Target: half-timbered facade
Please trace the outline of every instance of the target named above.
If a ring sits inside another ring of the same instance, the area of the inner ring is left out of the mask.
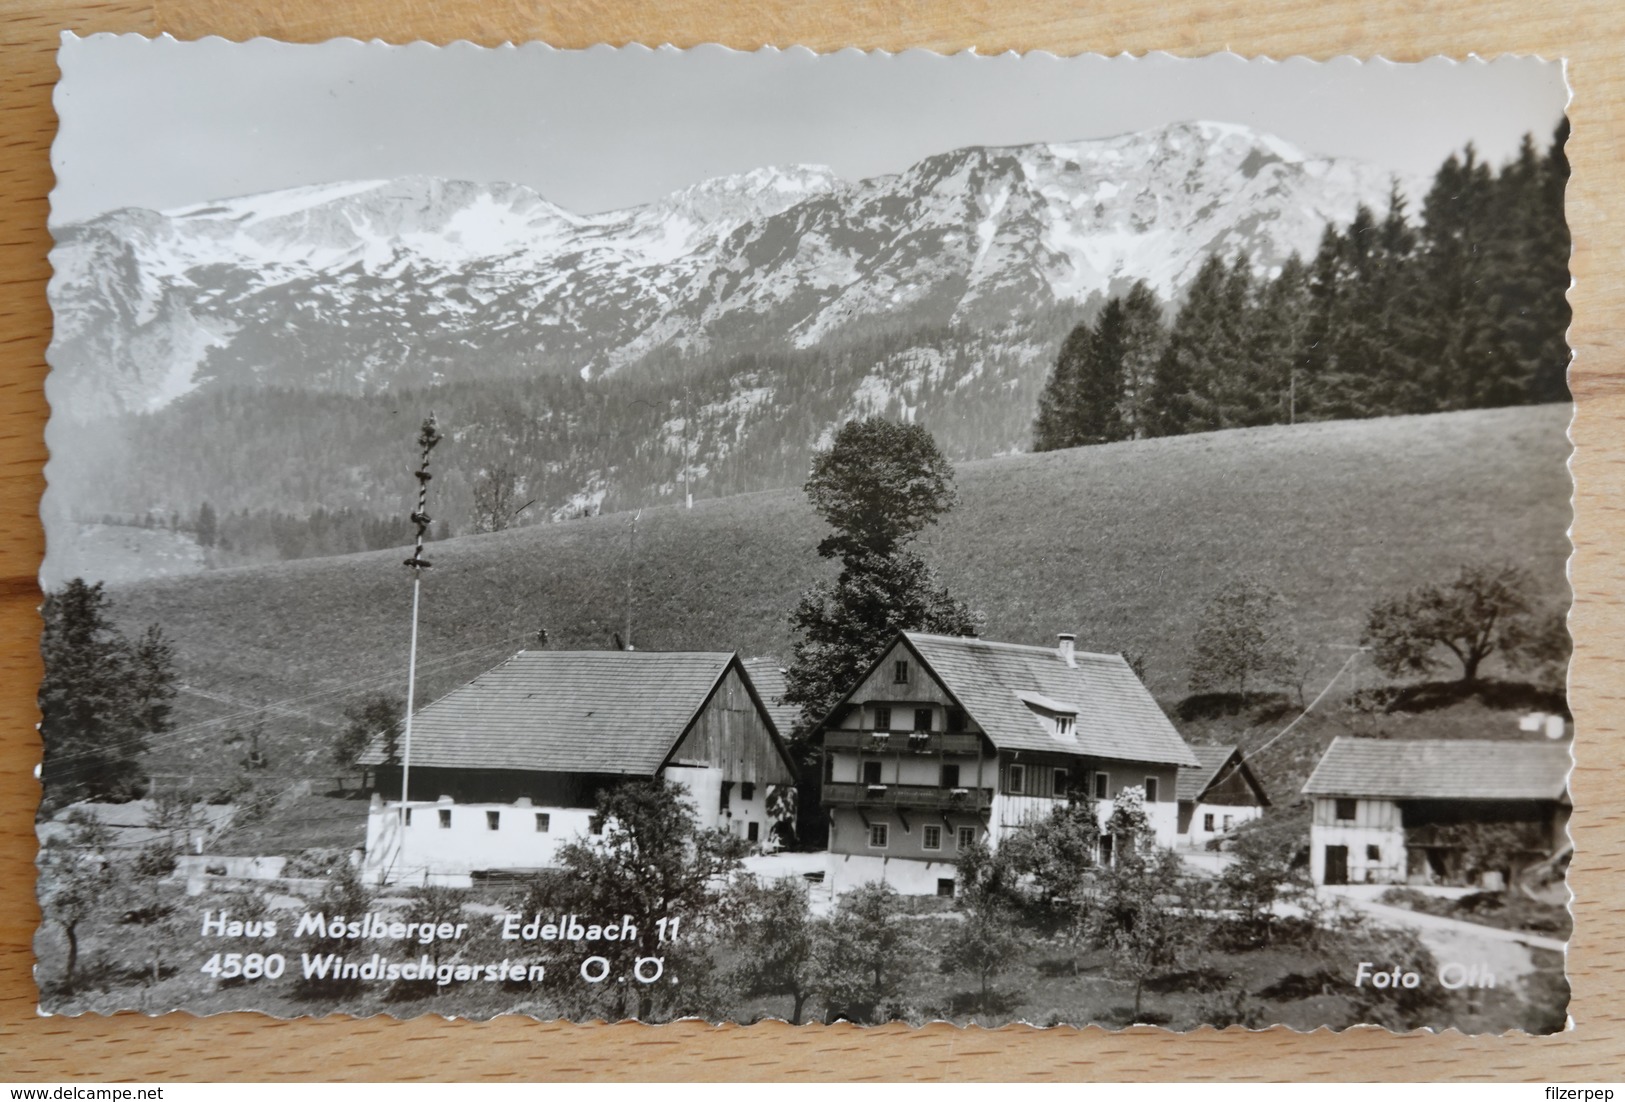
[[[1570,806],[1566,788],[1571,756],[1568,742],[1493,740],[1398,740],[1340,737],[1332,742],[1302,790],[1312,799],[1311,870],[1315,884],[1503,885],[1565,845]]]
[[[835,892],[878,879],[910,894],[953,894],[958,853],[973,841],[986,838],[993,844],[1035,818],[1046,816],[1077,787],[1093,794],[1103,824],[1124,788],[1140,788],[1157,842],[1172,846],[1176,827],[1175,796],[1178,770],[1198,762],[1124,658],[1075,651],[1072,635],[1062,635],[1055,649],[911,632],[902,634],[813,734],[824,746],[823,806],[830,816],[830,881]],[[1109,860],[1113,839],[1104,837],[1102,858]]]
[[[795,783],[792,763],[776,726],[739,657],[730,653],[627,651],[575,652],[525,651],[415,713],[405,802],[375,797],[369,814],[365,868],[375,881],[425,878],[454,881],[487,871],[523,871],[553,866],[559,845],[592,833],[598,793],[630,779],[663,777],[685,788],[704,826],[726,830],[750,842],[765,843],[772,823],[767,806],[771,788]],[[378,792],[400,794],[402,769],[375,743],[361,760],[376,769]]]

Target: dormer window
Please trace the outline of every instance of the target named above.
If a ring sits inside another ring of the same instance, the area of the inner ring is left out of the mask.
[[[1079,709],[1075,704],[1032,691],[1017,691],[1014,696],[1030,709],[1036,719],[1049,734],[1056,738],[1070,741],[1075,738],[1075,727]]]

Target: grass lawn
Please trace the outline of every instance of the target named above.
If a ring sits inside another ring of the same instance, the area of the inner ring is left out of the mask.
[[[1210,593],[1240,572],[1259,572],[1284,591],[1310,661],[1309,686],[1321,685],[1342,663],[1373,601],[1428,580],[1448,578],[1465,558],[1509,558],[1532,569],[1552,606],[1566,602],[1570,482],[1565,405],[1240,430],[979,461],[959,469],[960,505],[922,540],[923,550],[954,590],[987,614],[986,638],[1048,645],[1058,630],[1077,630],[1080,648],[1143,652],[1151,689],[1171,708],[1186,692],[1192,628]],[[633,641],[644,649],[734,649],[745,655],[790,655],[787,613],[804,587],[833,569],[813,554],[822,526],[799,493],[771,492],[642,511],[635,564],[629,560],[629,516],[604,516],[437,543],[422,603],[419,698],[431,700],[527,645],[543,627],[555,649],[604,648],[624,623],[627,574],[633,579]],[[187,693],[177,703],[179,730],[154,743],[151,769],[188,777],[231,773],[242,748],[225,737],[242,724],[220,700],[282,703],[263,733],[273,776],[334,780],[326,752],[343,708],[368,691],[402,694],[411,587],[399,550],[160,579],[112,588],[126,630],[158,622],[175,644],[183,680],[211,698]]]

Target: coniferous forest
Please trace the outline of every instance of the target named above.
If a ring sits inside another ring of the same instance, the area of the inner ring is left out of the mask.
[[[1498,169],[1479,160],[1471,147],[1442,164],[1417,214],[1397,188],[1381,214],[1362,206],[1349,226],[1328,225],[1313,259],[1290,258],[1277,272],[1259,278],[1245,257],[1210,256],[1176,310],[1139,282],[1066,336],[1040,398],[1033,434],[1034,451],[1241,427],[1566,401],[1569,235],[1563,213],[1566,121],[1543,154],[1527,135],[1518,156]]]

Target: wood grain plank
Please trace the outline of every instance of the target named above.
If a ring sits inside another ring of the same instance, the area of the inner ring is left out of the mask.
[[[0,895],[0,1078],[28,1080],[591,1079],[1332,1079],[1617,1079],[1625,1047],[1625,812],[1616,789],[1625,754],[1618,716],[1625,715],[1625,510],[1625,379],[1621,327],[1625,322],[1625,206],[1620,197],[1625,81],[1625,13],[1614,0],[1567,2],[1311,3],[1298,0],[1175,0],[1151,8],[1125,0],[1099,2],[855,0],[837,7],[776,0],[760,3],[480,0],[433,4],[420,0],[160,0],[156,3],[0,1],[0,519],[0,882],[13,889]],[[318,41],[332,36],[490,43],[537,38],[570,48],[606,42],[889,48],[1135,52],[1161,48],[1190,56],[1229,48],[1245,55],[1384,56],[1399,60],[1509,52],[1568,58],[1574,91],[1569,212],[1575,238],[1576,519],[1573,701],[1579,735],[1573,878],[1578,923],[1570,954],[1575,1030],[1552,1038],[1466,1038],[1451,1034],[1196,1032],[999,1029],[663,1025],[359,1020],[278,1021],[250,1014],[37,1018],[30,941],[39,914],[31,895],[34,836],[38,596],[33,580],[44,546],[37,515],[45,450],[44,350],[50,334],[46,220],[57,34],[63,30]]]

